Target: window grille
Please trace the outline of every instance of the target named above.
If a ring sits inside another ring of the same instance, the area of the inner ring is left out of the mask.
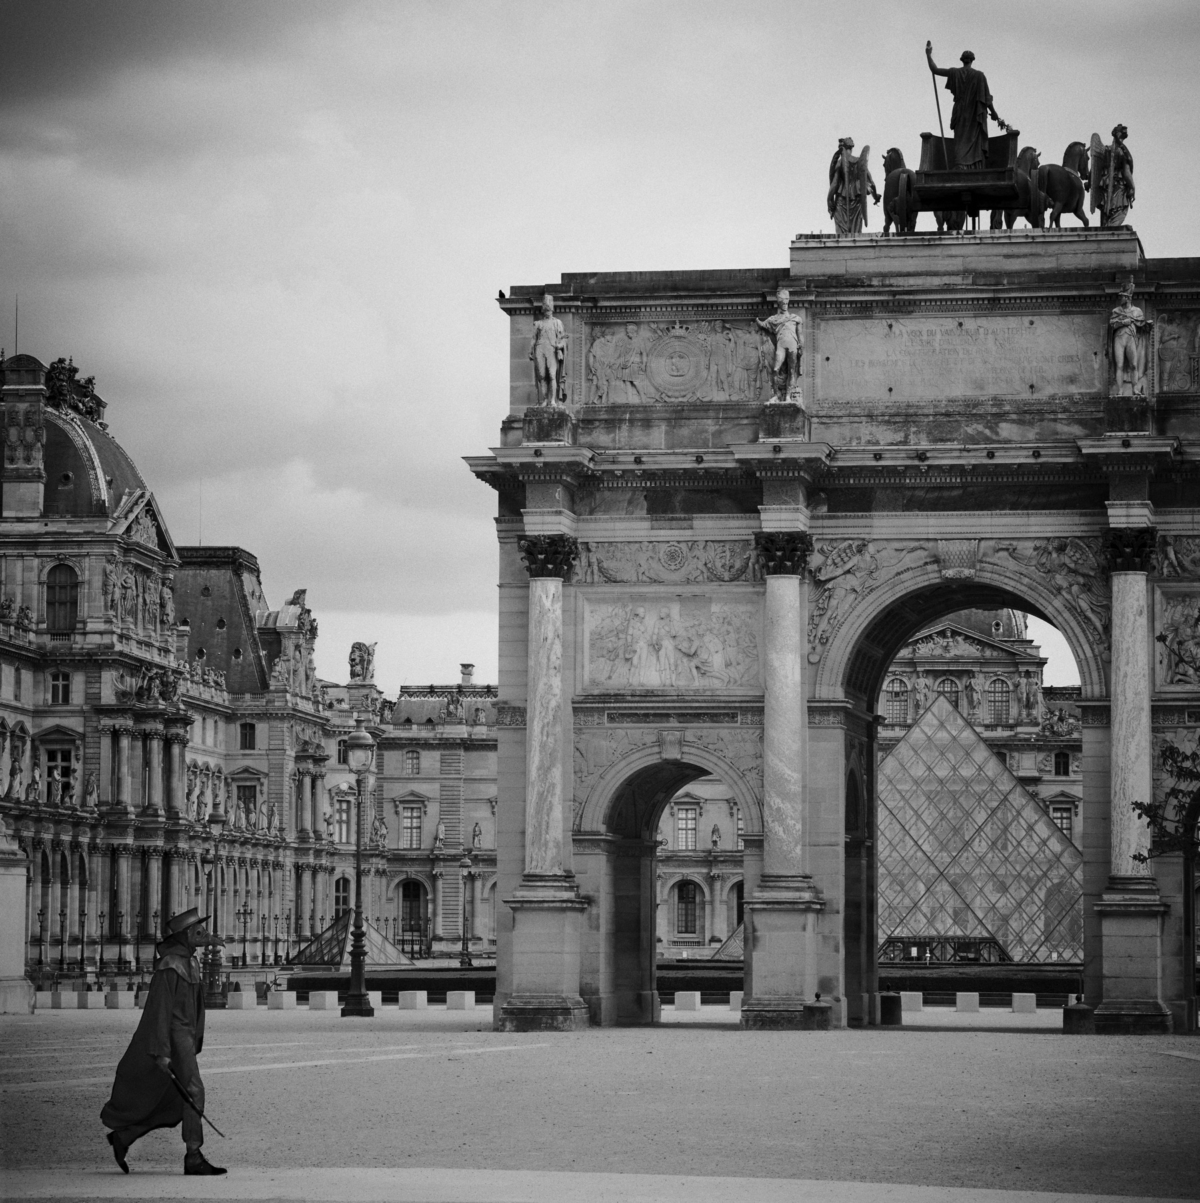
[[[1056,752],[1054,755],[1054,776],[1070,776],[1070,754],[1067,752]]]
[[[51,672],[50,677],[50,705],[69,705],[71,701],[71,674],[67,672]]]
[[[698,905],[698,887],[695,882],[683,881],[677,886],[677,917],[676,930],[679,935],[697,935]]]
[[[1010,721],[1010,688],[1007,682],[1001,679],[995,679],[988,685],[988,723],[992,725],[1008,725]]]
[[[1051,806],[1050,815],[1052,820],[1068,839],[1073,839],[1073,808],[1069,806]]]
[[[404,753],[404,774],[408,776],[416,776],[420,774],[421,768],[421,759],[420,752],[415,750],[409,750]]]
[[[952,679],[947,678],[942,680],[938,684],[938,692],[943,696],[953,705],[956,710],[959,708],[959,685]]]
[[[404,806],[402,816],[402,848],[411,850],[420,849],[422,845],[422,806]]]
[[[351,820],[351,802],[349,798],[342,797],[337,800],[336,809],[336,839],[338,843],[347,844],[351,842],[352,825]]]
[[[348,743],[348,739],[338,739],[336,747],[336,763],[340,765],[347,765]]]
[[[51,632],[71,632],[76,628],[78,616],[78,575],[70,566],[59,564],[49,570],[46,580],[46,613],[47,629]]]
[[[349,878],[342,877],[335,880],[335,894],[334,898],[335,908],[335,919],[350,910],[350,890],[351,884]]]
[[[908,701],[909,691],[907,683],[900,679],[894,679],[887,685],[886,698],[886,721],[890,724],[907,725],[909,708]]]
[[[255,750],[256,746],[256,724],[252,723],[242,723],[239,728],[240,736],[240,750]]]

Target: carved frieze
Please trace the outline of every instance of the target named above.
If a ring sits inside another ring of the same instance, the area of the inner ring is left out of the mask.
[[[639,729],[596,732],[588,731],[576,736],[574,742],[573,772],[574,780],[573,800],[574,827],[578,829],[586,799],[597,779],[609,766],[638,749],[658,742],[658,732],[650,727]]]
[[[498,702],[496,710],[496,726],[501,727],[525,727],[527,719],[527,712],[525,707]]]
[[[718,319],[668,323],[634,321],[592,326],[588,333],[586,402],[601,405],[641,405],[655,403],[729,402],[759,405],[770,400],[773,347],[770,338],[751,321]]]
[[[1200,392],[1200,311],[1168,311],[1160,314],[1158,321],[1158,387],[1160,392],[1171,393]]]
[[[585,685],[592,690],[690,689],[695,690],[746,689],[757,691],[760,687],[759,657],[761,612],[757,602],[715,601],[706,595],[647,595],[606,602],[588,602],[585,612]]]
[[[605,721],[609,725],[680,724],[737,725],[739,721],[738,711],[663,711],[611,710],[604,713]]]
[[[1200,577],[1200,538],[1192,536],[1176,536],[1163,533],[1158,536],[1158,543],[1152,570],[1158,575],[1165,577]]]
[[[1161,688],[1194,691],[1200,690],[1200,589],[1166,585],[1155,589],[1155,636],[1157,647],[1156,668],[1156,687]]]
[[[642,540],[613,542],[581,541],[572,581],[581,584],[614,583],[670,583],[687,584],[707,582],[757,581],[761,578],[751,540],[699,540],[657,541]]]

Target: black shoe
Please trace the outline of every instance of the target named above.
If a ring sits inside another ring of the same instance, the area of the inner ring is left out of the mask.
[[[126,1156],[129,1146],[126,1145],[117,1137],[115,1132],[109,1132],[106,1138],[112,1149],[115,1160],[123,1173],[128,1174],[130,1171],[126,1160]]]
[[[213,1176],[226,1174],[227,1170],[221,1167],[217,1167],[208,1162],[201,1151],[189,1152],[185,1155],[184,1171],[185,1175]]]

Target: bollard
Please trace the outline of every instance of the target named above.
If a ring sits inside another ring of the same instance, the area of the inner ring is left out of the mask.
[[[902,991],[900,994],[902,1011],[919,1013],[923,1011],[923,994],[919,991]]]
[[[410,1009],[426,1009],[428,1005],[428,995],[426,990],[413,990],[411,991],[400,991],[398,999],[399,1009],[405,1010]]]
[[[1063,1034],[1095,1034],[1095,1022],[1093,1009],[1085,1004],[1081,995],[1076,994],[1074,1003],[1068,1005],[1063,1008]]]
[[[475,991],[448,991],[447,996],[447,1010],[472,1010],[475,1006]]]
[[[978,1013],[980,1009],[979,996],[978,992],[958,992],[956,995],[956,1011],[961,1012]]]
[[[1037,1009],[1036,993],[1014,993],[1012,997],[1012,1013],[1035,1014]]]
[[[879,996],[880,1004],[880,1026],[902,1026],[902,1015],[903,1005],[901,995],[895,992],[881,992]]]
[[[256,996],[252,992],[246,991],[231,991],[227,998],[227,1008],[233,1010],[251,1010],[256,1008],[257,1002]]]
[[[110,991],[103,995],[95,994],[81,996],[80,1006],[94,1007],[98,1004],[82,1001],[86,999],[96,998],[101,1000],[101,1004],[109,1009],[133,1009],[135,1005],[136,995],[130,991]]]
[[[741,1012],[744,993],[744,991],[731,991],[729,995],[729,1007],[730,1011]]]
[[[382,1000],[382,991],[367,991],[370,1006],[375,1010],[381,1009],[383,1005]]]
[[[322,1010],[337,1010],[339,1006],[337,990],[315,990],[309,992],[308,1006],[311,1011]]]
[[[268,1010],[291,1010],[296,1008],[297,1000],[295,992],[287,990],[272,990],[266,994]]]
[[[699,991],[675,991],[675,1011],[699,1011],[701,1006]]]

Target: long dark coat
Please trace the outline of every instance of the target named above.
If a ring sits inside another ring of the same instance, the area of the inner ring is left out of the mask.
[[[118,1066],[110,1100],[101,1112],[101,1120],[109,1129],[120,1130],[136,1127],[146,1131],[161,1127],[174,1127],[182,1122],[186,1106],[172,1082],[157,1066],[153,1057],[167,1056],[176,1075],[185,1086],[199,1076],[195,1058],[202,1048],[204,1029],[204,988],[199,962],[184,945],[172,941],[161,945],[140,1023]]]

